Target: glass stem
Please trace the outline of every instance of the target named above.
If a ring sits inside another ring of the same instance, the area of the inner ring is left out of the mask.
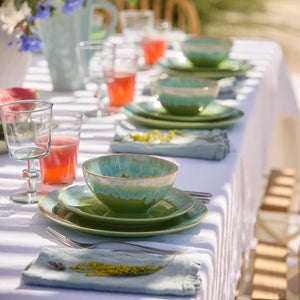
[[[30,193],[35,193],[36,191],[36,178],[37,180],[40,176],[39,171],[35,169],[35,161],[34,159],[32,160],[28,160],[27,163],[27,169],[24,169],[23,172],[23,177],[27,182],[27,192]]]
[[[98,109],[96,110],[98,111],[97,114],[99,113],[100,115],[101,117],[101,115],[104,110],[104,106],[103,102],[104,96],[105,95],[102,89],[101,84],[98,84],[97,89],[95,93],[95,99],[96,97],[98,101],[97,102]]]

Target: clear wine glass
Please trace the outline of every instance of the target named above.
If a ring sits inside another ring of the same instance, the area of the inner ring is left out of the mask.
[[[97,99],[97,110],[89,112],[86,115],[90,117],[102,117],[108,113],[105,113],[103,100],[105,96],[105,93],[103,87],[104,83],[108,82],[113,81],[114,77],[114,45],[107,41],[82,41],[77,45],[76,49],[81,75],[86,86],[87,89],[89,84],[95,85],[95,96]]]
[[[10,200],[14,202],[26,204],[37,203],[43,193],[36,192],[35,182],[39,177],[39,170],[35,169],[35,160],[44,157],[49,153],[51,137],[51,130],[52,108],[53,104],[45,101],[33,100],[21,100],[23,101],[10,102],[0,106],[0,114],[5,138],[9,155],[12,159],[16,160],[27,161],[27,169],[23,169],[23,177],[27,182],[27,191],[22,192],[11,195]]]

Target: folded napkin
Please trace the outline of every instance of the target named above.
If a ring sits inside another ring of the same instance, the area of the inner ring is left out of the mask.
[[[198,275],[200,264],[196,262],[187,255],[165,256],[160,256],[140,253],[136,254],[121,252],[113,252],[96,249],[83,249],[51,248],[48,247],[43,249],[36,261],[27,267],[22,273],[22,280],[27,284],[57,287],[121,292],[166,295],[187,296],[195,294],[200,290],[201,282],[200,276]],[[157,272],[145,275],[133,276],[85,276],[85,273],[74,271],[68,267],[73,267],[79,263],[88,261],[99,262],[116,265],[134,265],[143,266],[148,265],[156,267],[167,264]],[[57,269],[48,263],[48,261],[63,262],[66,266],[66,270],[61,270]]]
[[[237,80],[235,77],[226,77],[218,80],[219,86],[219,92],[217,98],[218,99],[235,99],[237,94],[236,90],[236,86]]]
[[[162,142],[158,141],[152,142],[145,142],[137,141],[131,138],[132,135],[144,134],[153,130],[147,128],[137,127],[127,121],[123,121],[116,125],[116,128],[114,140],[110,144],[112,152],[130,153],[154,155],[197,158],[212,160],[221,160],[230,152],[230,142],[227,136],[227,131],[219,129],[207,130],[180,130],[185,136],[178,135],[169,142]],[[161,133],[167,134],[169,130],[160,130]]]

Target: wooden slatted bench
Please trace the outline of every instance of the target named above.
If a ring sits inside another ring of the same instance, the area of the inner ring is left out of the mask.
[[[288,212],[289,207],[291,203],[291,199],[293,192],[296,179],[295,178],[295,171],[291,169],[286,169],[282,170],[272,170],[269,176],[267,185],[263,199],[262,205],[261,205],[260,209],[264,211],[269,211],[276,212],[274,211],[283,212]]]
[[[252,290],[251,299],[255,300],[262,299],[277,299],[284,300],[286,299],[287,281],[287,266],[286,262],[287,252],[287,247],[283,245],[279,245],[272,243],[259,242],[255,250],[254,265],[254,271],[252,281]]]
[[[275,238],[275,242],[270,242],[259,238],[258,244],[255,250],[254,261],[254,268],[252,280],[252,288],[251,299],[255,300],[264,299],[276,299],[285,300],[288,285],[287,280],[287,264],[286,260],[288,251],[287,245],[278,237],[278,241],[276,241],[276,231],[271,238]],[[260,212],[280,213],[288,213],[291,202],[296,180],[295,177],[295,171],[292,169],[276,169],[271,171],[269,176],[262,203],[260,207]],[[267,224],[268,220],[264,220],[262,216],[259,221]]]
[[[251,294],[248,299],[255,300],[283,300],[287,299],[287,287],[288,289],[287,273],[288,269],[286,260],[289,249],[285,237],[285,230],[287,235],[288,222],[284,222],[287,220],[296,181],[295,171],[291,169],[277,169],[271,171],[268,177],[267,182],[262,201],[258,214],[257,225],[264,234],[257,234],[258,241],[250,267],[248,267],[248,272],[251,272],[249,285]],[[240,286],[238,286],[235,299],[245,299],[244,295],[239,298],[239,294],[244,291],[239,291]],[[268,216],[276,214],[272,217],[268,220]],[[276,230],[275,223],[280,230]]]

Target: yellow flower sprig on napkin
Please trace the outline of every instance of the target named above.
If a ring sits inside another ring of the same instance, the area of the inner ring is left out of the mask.
[[[83,273],[87,276],[93,276],[97,277],[106,276],[138,276],[152,274],[164,268],[170,264],[174,259],[175,255],[170,261],[164,264],[156,266],[150,265],[149,264],[143,265],[133,265],[115,264],[107,263],[92,261],[83,261],[78,263],[74,266],[68,267],[68,269],[77,272]],[[67,269],[65,262],[51,261],[47,262],[56,269],[62,271]]]
[[[172,141],[174,137],[185,137],[185,135],[182,131],[174,129],[175,130],[170,130],[166,133],[164,133],[156,129],[155,130],[148,132],[141,133],[137,134],[129,134],[129,136],[132,140],[136,141],[145,142],[151,143],[159,141],[160,142],[170,142]]]
[[[74,271],[81,272],[85,273],[85,276],[138,276],[152,274],[157,272],[168,265],[173,261],[174,257],[167,263],[162,265],[154,266],[148,264],[144,265],[127,265],[119,264],[117,265],[100,262],[88,261],[81,262],[75,265],[75,267],[71,266],[69,269]]]

